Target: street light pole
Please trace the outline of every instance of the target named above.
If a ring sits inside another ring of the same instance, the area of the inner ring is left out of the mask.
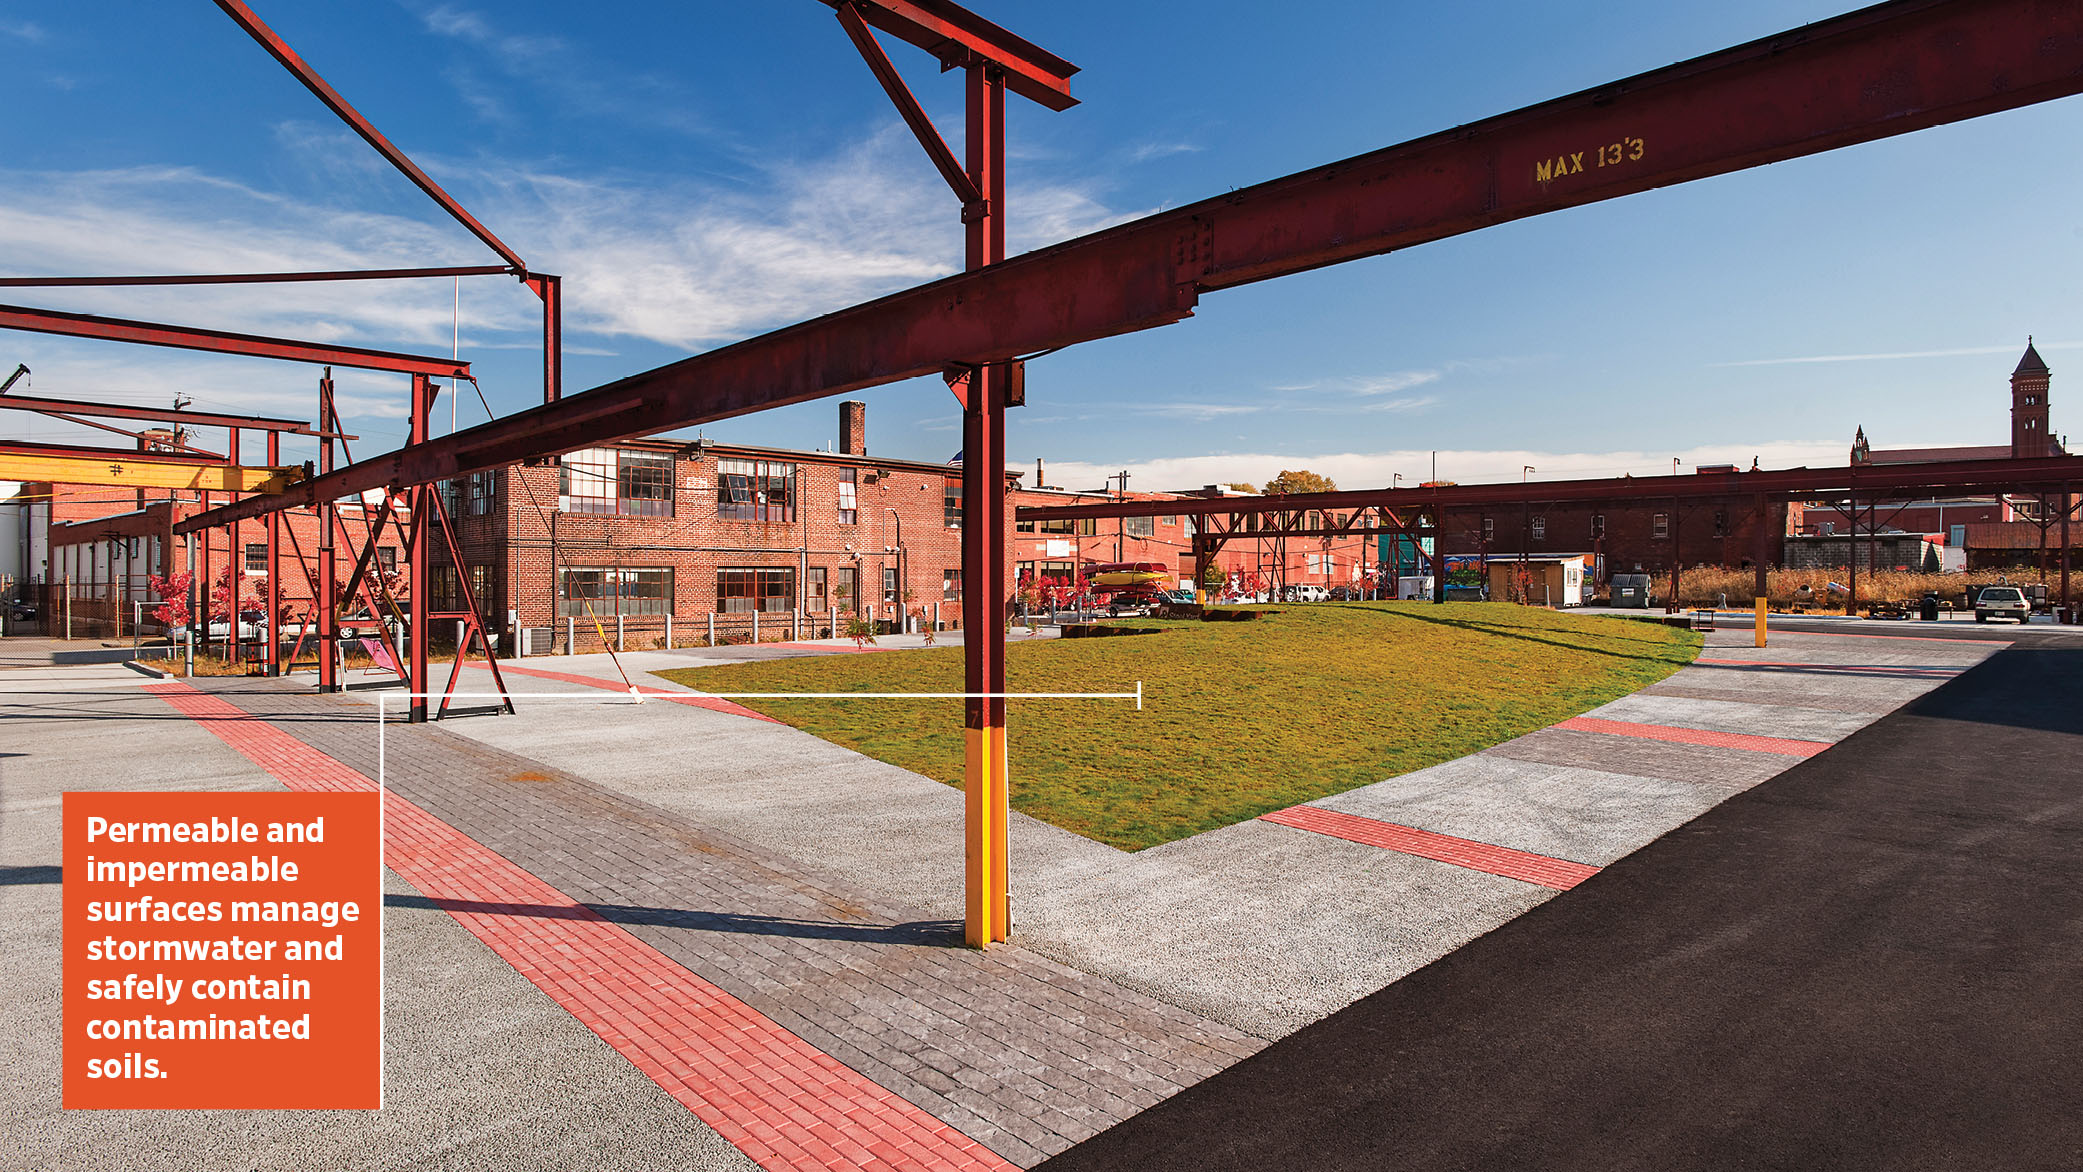
[[[1530,533],[1530,492],[1527,487],[1528,476],[1536,469],[1532,466],[1522,466],[1522,533],[1519,582],[1522,605],[1530,605],[1530,572],[1529,563]]]
[[[897,590],[897,598],[899,610],[899,629],[902,633],[908,626],[908,614],[904,597],[908,583],[907,568],[905,564],[905,552],[902,540],[901,515],[892,507],[886,507],[886,511],[895,520],[895,548],[899,578]]]

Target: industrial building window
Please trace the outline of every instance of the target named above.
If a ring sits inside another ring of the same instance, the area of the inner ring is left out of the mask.
[[[444,511],[452,518],[463,515],[464,506],[463,495],[463,483],[455,479],[444,479],[435,484]]]
[[[809,567],[806,573],[805,605],[807,610],[820,611],[828,609],[827,592],[827,570],[823,567]]]
[[[1666,539],[1669,535],[1669,515],[1664,513],[1655,513],[1652,519],[1652,538],[1657,539]]]
[[[569,453],[560,459],[560,505],[563,511],[580,514],[640,516],[671,516],[673,511],[673,460],[668,454],[595,448]],[[487,474],[480,507],[479,487],[472,478],[470,508],[473,513],[489,512],[493,491]]]
[[[1147,538],[1154,535],[1154,526],[1152,517],[1145,516],[1123,518],[1123,532],[1125,536]]]
[[[1178,523],[1178,516],[1165,516],[1161,518],[1161,523],[1167,527],[1175,527]]]
[[[883,584],[883,603],[898,603],[898,577],[897,570],[893,567],[885,567],[882,572]]]
[[[718,459],[718,498],[717,515],[719,519],[782,522],[793,521],[793,510],[795,466],[790,463]]]
[[[1591,535],[1595,539],[1604,537],[1606,525],[1606,517],[1602,514],[1594,514],[1591,523]]]
[[[491,472],[472,473],[468,479],[468,515],[487,515],[492,512],[495,493],[495,474]]]
[[[377,564],[385,573],[393,573],[397,570],[399,548],[392,546],[382,546],[377,549]]]
[[[1713,536],[1718,537],[1726,536],[1728,531],[1727,511],[1717,509],[1714,514]]]
[[[464,610],[459,587],[459,579],[455,567],[451,565],[439,565],[432,568],[431,610],[438,612],[451,612]]]
[[[1016,521],[1016,532],[1052,534],[1071,534],[1092,535],[1097,533],[1097,523],[1095,519],[1072,520]]]
[[[1538,541],[1545,540],[1546,532],[1546,521],[1544,515],[1534,515],[1530,521],[1530,530],[1532,539]]]
[[[484,564],[475,564],[470,567],[470,580],[471,590],[476,602],[488,620],[499,613],[492,595],[491,566]]]
[[[1482,534],[1482,540],[1487,543],[1494,539],[1495,525],[1493,517],[1485,516],[1482,520],[1481,530]]]
[[[959,601],[962,597],[962,571],[958,569],[944,569],[943,574],[943,601]]]
[[[570,513],[611,515],[615,513],[617,453],[611,449],[585,449],[562,456],[560,463],[560,494],[563,510]]]
[[[857,498],[858,468],[845,468],[840,470],[838,485],[838,523],[849,525],[856,524],[858,511]]]
[[[262,543],[250,543],[245,546],[245,571],[257,573],[266,571],[266,545]]]
[[[673,512],[673,460],[670,455],[622,450],[619,455],[618,479],[619,495],[618,510],[622,515],[641,516],[671,516]]]
[[[718,609],[727,612],[785,612],[793,610],[795,593],[794,570],[787,568],[744,567],[718,569],[717,590]]]
[[[624,615],[659,615],[671,612],[673,596],[673,572],[670,568],[574,567],[564,571],[559,602],[560,614],[583,618],[588,614],[588,602],[593,614],[601,616]]]
[[[1183,518],[1183,529],[1182,536],[1189,539],[1194,537],[1197,532],[1197,527],[1195,518],[1191,516],[1187,516]]]
[[[1067,561],[1045,561],[1039,564],[1039,577],[1043,581],[1066,586],[1073,584],[1077,575],[1077,567],[1075,563]]]
[[[947,528],[961,528],[963,524],[964,505],[963,500],[963,482],[958,478],[945,478],[943,494],[944,512],[944,523]]]

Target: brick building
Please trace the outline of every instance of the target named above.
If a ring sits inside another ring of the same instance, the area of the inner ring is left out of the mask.
[[[1530,556],[1589,554],[1596,582],[1604,582],[1612,573],[1664,573],[1676,566],[1715,564],[1737,567],[1754,566],[1760,556],[1775,563],[1791,517],[1798,518],[1800,506],[1768,501],[1762,514],[1750,502],[1649,504],[1620,507],[1543,503],[1536,496],[1523,507],[1449,511],[1443,516],[1439,544],[1443,555],[1509,560],[1524,550]],[[1725,469],[1703,467],[1702,472],[1719,472]]]

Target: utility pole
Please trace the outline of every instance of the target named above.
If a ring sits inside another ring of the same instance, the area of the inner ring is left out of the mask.
[[[1522,604],[1530,604],[1530,575],[1529,558],[1530,536],[1530,491],[1528,487],[1528,476],[1536,469],[1532,466],[1522,466],[1522,535],[1520,559],[1519,585]]]
[[[1125,561],[1125,517],[1117,519],[1116,563]],[[1119,487],[1116,499],[1117,503],[1125,500],[1129,473],[1125,470],[1106,478],[1107,483],[1111,484],[1118,479]]]

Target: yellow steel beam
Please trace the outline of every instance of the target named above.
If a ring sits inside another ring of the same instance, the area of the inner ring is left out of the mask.
[[[10,452],[0,449],[0,480],[59,482],[141,488],[161,488],[270,493],[279,492],[303,478],[302,467],[249,467],[202,461],[185,461],[160,457],[131,459],[116,456]]]

